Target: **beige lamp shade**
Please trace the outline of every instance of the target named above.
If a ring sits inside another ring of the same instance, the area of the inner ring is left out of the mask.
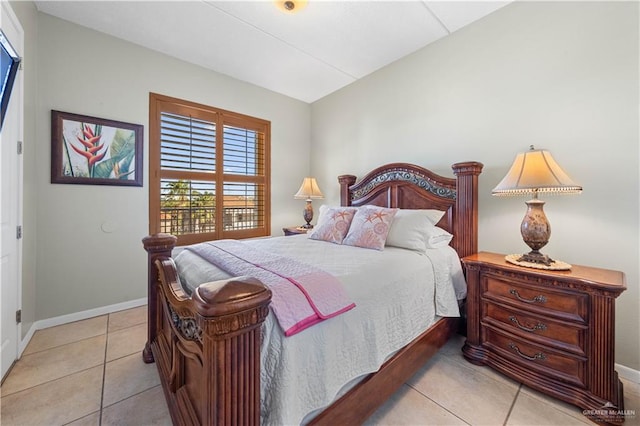
[[[524,195],[534,193],[554,192],[571,193],[581,193],[582,187],[576,184],[561,168],[548,151],[544,150],[535,149],[531,145],[531,150],[518,154],[507,174],[493,190],[492,194],[497,196],[506,195]]]
[[[299,190],[294,196],[294,198],[299,199],[309,199],[307,200],[316,199],[322,199],[323,195],[319,188],[315,178],[311,177],[305,177]]]

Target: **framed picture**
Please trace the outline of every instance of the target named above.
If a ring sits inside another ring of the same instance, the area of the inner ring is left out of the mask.
[[[51,115],[52,136],[51,171],[51,183],[58,183],[137,186],[143,186],[142,170],[143,166],[143,126],[139,125],[52,110]]]

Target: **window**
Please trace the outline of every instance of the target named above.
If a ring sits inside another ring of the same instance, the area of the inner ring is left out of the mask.
[[[150,233],[169,233],[177,236],[179,245],[224,238],[244,238],[270,235],[270,122],[240,114],[151,93],[150,101]]]
[[[2,128],[2,124],[8,108],[9,99],[11,94],[14,81],[16,79],[17,73],[21,59],[17,54],[5,36],[5,35],[0,28],[0,129]]]

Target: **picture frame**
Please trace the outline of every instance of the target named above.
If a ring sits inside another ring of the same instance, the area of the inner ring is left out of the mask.
[[[143,125],[123,122],[52,110],[51,115],[51,183],[132,186],[143,186]]]

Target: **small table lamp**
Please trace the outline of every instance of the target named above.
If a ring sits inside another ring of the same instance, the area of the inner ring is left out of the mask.
[[[524,266],[552,269],[570,269],[570,265],[560,262],[556,265],[552,265],[555,261],[538,251],[548,243],[551,231],[549,223],[543,210],[545,202],[538,199],[538,193],[578,193],[582,192],[582,187],[573,182],[571,178],[563,171],[548,151],[536,149],[531,145],[529,151],[518,154],[508,173],[497,186],[493,189],[492,194],[497,196],[512,195],[524,195],[533,194],[533,198],[526,202],[528,208],[521,225],[521,232],[524,242],[533,250],[515,259],[511,259],[507,256],[508,261]]]
[[[303,211],[303,216],[306,223],[302,228],[309,229],[314,227],[310,223],[313,218],[312,199],[322,199],[323,195],[318,186],[315,178],[311,177],[305,177],[299,190],[293,197],[297,199],[306,199],[306,205]]]

